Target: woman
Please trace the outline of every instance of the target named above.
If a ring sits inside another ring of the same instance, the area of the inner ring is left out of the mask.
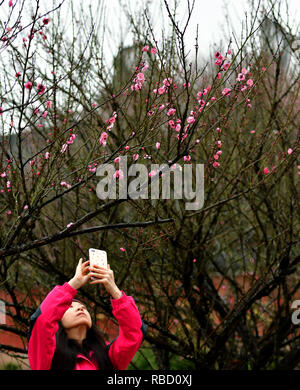
[[[28,337],[28,356],[31,369],[35,370],[68,369],[75,370],[126,369],[140,346],[145,333],[145,327],[133,298],[120,291],[114,280],[114,275],[108,264],[107,270],[96,265],[89,267],[89,260],[85,262],[80,258],[73,278],[61,286],[57,286],[50,292],[30,319],[30,327]],[[112,312],[119,324],[119,334],[117,338],[107,345],[97,329],[93,324],[89,313],[84,304],[78,300],[74,298],[79,288],[85,285],[89,280],[91,284],[102,284],[111,296]]]

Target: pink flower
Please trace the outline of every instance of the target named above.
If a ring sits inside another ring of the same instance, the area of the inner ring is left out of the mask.
[[[245,75],[243,73],[239,73],[237,79],[235,80],[240,81],[246,80],[245,79]]]
[[[68,146],[68,144],[64,143],[66,144],[63,144],[61,149],[61,153],[63,153],[67,150]]]
[[[160,142],[156,142],[156,148],[159,149],[160,149]]]
[[[216,52],[214,56],[216,57],[214,58],[221,58],[222,60],[222,57],[220,53],[221,52]]]
[[[172,79],[168,78],[167,78],[163,80],[163,84],[166,86],[170,86],[170,84],[172,81]]]
[[[215,160],[218,160],[219,158],[219,154],[215,154],[214,157]]]
[[[216,160],[213,164],[213,167],[216,168],[220,166],[220,165]]]
[[[25,83],[25,88],[29,90],[32,88],[32,82],[29,82]]]
[[[51,101],[47,101],[46,104],[48,108],[51,108],[52,102]]]
[[[21,75],[20,71],[19,73],[18,71],[15,75],[15,77],[20,77]]]
[[[227,88],[224,88],[222,92],[223,96],[229,96],[231,92],[231,89]]]
[[[6,173],[5,172],[1,173],[0,177],[1,176],[2,177],[6,177]]]
[[[247,74],[249,72],[244,68],[242,68],[242,72],[243,74]]]
[[[120,157],[116,157],[114,160],[114,163],[119,163],[120,161]]]
[[[159,95],[161,95],[165,93],[166,92],[166,88],[164,87],[160,87],[158,90]]]
[[[118,179],[116,178],[122,179],[124,176],[123,172],[121,171],[123,170],[116,170],[113,176],[113,178]]]
[[[187,162],[191,160],[191,156],[189,155],[185,156],[184,157],[184,161],[188,161]]]
[[[9,188],[11,187],[11,182],[9,181],[8,180],[6,184],[8,189]]]
[[[139,154],[134,154],[133,157],[134,162],[135,161],[139,158]]]
[[[223,60],[222,59],[218,59],[216,60],[215,61],[215,65],[220,66],[221,65]]]
[[[181,128],[181,124],[179,123],[177,124],[176,125],[175,130],[178,132],[180,132]]]
[[[43,118],[46,118],[48,113],[48,111],[45,111],[42,115]]]
[[[0,105],[0,115],[4,114],[3,113],[3,109]]]
[[[128,146],[125,146],[125,149],[126,151],[130,149],[130,146],[126,145]]]
[[[142,82],[146,81],[145,80],[144,74],[140,72],[140,73],[137,74],[137,79]]]
[[[72,134],[69,138],[69,140],[67,140],[67,144],[72,144],[74,141],[76,137],[76,134]]]
[[[73,222],[72,222],[67,225],[68,229],[72,224],[73,226]]]
[[[176,111],[176,109],[174,108],[170,108],[167,113],[168,116],[174,115]]]
[[[120,250],[123,252],[125,252],[125,249],[122,247],[120,247]]]
[[[9,0],[9,7],[12,7],[13,5],[13,1],[11,0]]]
[[[175,128],[175,124],[174,120],[169,120],[168,123],[171,128]]]
[[[151,170],[149,173],[149,177],[155,176],[157,172],[156,170]]]
[[[266,166],[264,169],[264,174],[266,175],[271,172],[269,170]]]
[[[155,55],[157,52],[157,50],[154,46],[151,50],[151,53]]]
[[[142,71],[146,71],[148,68],[149,67],[148,64],[145,64],[142,69]]]
[[[100,139],[99,141],[102,146],[105,147],[106,145],[108,134],[106,132],[102,132],[101,137],[100,135]]]
[[[289,155],[292,154],[293,150],[294,149],[289,148],[287,152],[288,152]]]
[[[147,45],[142,48],[142,52],[148,52],[149,50],[149,46]]]
[[[187,123],[192,124],[195,122],[195,118],[193,116],[189,116],[187,119]]]
[[[49,18],[43,18],[43,24],[46,25],[49,23]]]
[[[248,79],[246,83],[247,85],[251,87],[253,84],[253,80],[252,79]]]
[[[223,66],[224,70],[226,70],[227,71],[230,65],[230,63],[225,63]]]
[[[49,159],[50,155],[49,151],[48,153],[47,151],[45,154],[45,159]]]
[[[266,67],[262,67],[262,71],[265,72],[266,71]]]
[[[39,83],[37,85],[38,94],[41,95],[45,92],[46,87],[43,85]]]

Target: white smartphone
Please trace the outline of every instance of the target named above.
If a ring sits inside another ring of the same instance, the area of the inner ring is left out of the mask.
[[[89,249],[89,254],[90,266],[94,265],[95,264],[101,267],[106,268],[107,268],[107,255],[106,251],[92,248]]]

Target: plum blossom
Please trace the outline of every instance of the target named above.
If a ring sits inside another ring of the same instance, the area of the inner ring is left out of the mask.
[[[152,177],[156,175],[157,173],[157,171],[155,170],[151,170],[149,173],[149,177]]]
[[[37,85],[38,94],[41,95],[45,92],[46,88],[43,84],[39,83]]]
[[[106,132],[102,132],[101,136],[100,137],[100,141],[99,139],[100,144],[104,147],[106,146],[108,134]]]
[[[32,87],[32,82],[28,82],[30,81],[26,82],[24,86],[25,86],[26,89],[30,90]]]
[[[239,73],[237,78],[236,79],[237,81],[241,81],[245,80],[245,75],[243,73]]]
[[[195,118],[193,116],[189,116],[187,119],[187,123],[189,124],[193,124],[195,122]]]
[[[114,179],[118,179],[117,178],[121,179],[125,176],[124,175],[122,170],[116,170],[113,176]]]
[[[175,114],[176,110],[175,108],[170,108],[167,113],[168,116],[171,116]]]
[[[223,96],[229,96],[231,92],[231,89],[227,88],[224,88],[222,92]]]
[[[108,127],[107,125],[107,130],[109,131],[113,128],[117,117],[117,113],[115,112],[113,112],[112,117],[110,117],[107,121],[106,119],[106,123],[109,123]]]

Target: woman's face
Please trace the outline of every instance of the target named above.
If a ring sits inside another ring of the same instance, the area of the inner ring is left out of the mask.
[[[66,311],[63,316],[61,321],[62,325],[65,329],[70,329],[77,326],[82,325],[86,325],[90,329],[92,325],[92,321],[89,313],[86,307],[83,303],[75,301],[73,301],[71,305]]]

